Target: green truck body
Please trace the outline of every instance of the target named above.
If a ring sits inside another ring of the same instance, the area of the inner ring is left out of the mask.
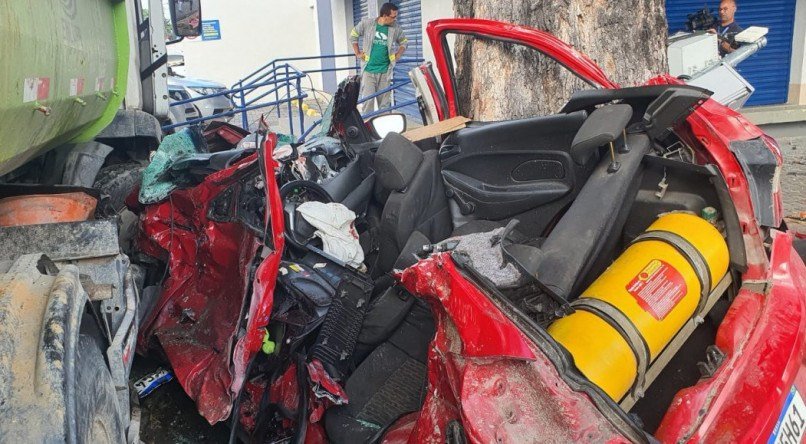
[[[0,5],[0,52],[3,56],[0,66],[0,174],[6,174],[37,155],[60,144],[90,141],[112,121],[124,98],[129,60],[129,43],[126,2],[109,0],[1,0]]]

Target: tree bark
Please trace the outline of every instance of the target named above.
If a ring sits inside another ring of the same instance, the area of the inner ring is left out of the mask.
[[[595,61],[603,69],[610,79],[624,86],[641,84],[653,76],[667,71],[666,43],[667,27],[663,0],[453,0],[456,17],[493,19],[531,27],[549,32],[571,45]],[[457,36],[455,46],[456,70],[459,107],[461,113],[477,120],[497,120],[550,114],[558,111],[575,90],[591,87],[554,61],[532,49],[509,43],[483,40],[467,36]]]

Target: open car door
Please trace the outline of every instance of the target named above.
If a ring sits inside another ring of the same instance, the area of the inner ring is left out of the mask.
[[[591,173],[598,160],[598,155],[573,155],[571,146],[587,116],[585,110],[495,122],[475,122],[447,137],[440,150],[442,173],[451,201],[454,224],[459,225],[467,221],[483,219],[504,222],[516,217],[521,223],[520,228],[532,237],[541,237],[574,198]],[[457,86],[468,80],[461,78],[468,69],[455,71],[451,40],[455,35],[494,45],[500,45],[508,56],[523,57],[528,66],[535,62],[552,64],[552,70],[565,79],[564,83],[580,89],[617,88],[595,63],[552,35],[532,29],[487,20],[447,19],[429,23],[427,31],[435,53],[436,64],[444,89],[447,112],[442,113],[444,119],[467,113],[467,104],[458,102]]]

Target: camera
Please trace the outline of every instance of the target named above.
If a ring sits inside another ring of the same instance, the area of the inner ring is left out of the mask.
[[[685,25],[688,32],[701,31],[710,29],[716,27],[718,22],[716,16],[712,13],[708,7],[706,7],[696,12],[687,15],[687,20]]]

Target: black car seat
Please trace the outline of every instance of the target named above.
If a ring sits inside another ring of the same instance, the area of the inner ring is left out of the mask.
[[[418,232],[416,236],[427,238],[431,243],[445,239],[451,234],[452,224],[442,179],[437,151],[432,150],[424,152],[414,144],[397,133],[391,133],[385,137],[376,154],[374,164],[378,185],[391,191],[382,211],[379,232],[379,252],[373,272],[376,276],[391,270],[413,233]]]
[[[427,390],[427,361],[428,347],[435,333],[435,325],[428,303],[408,294],[409,304],[392,304],[392,308],[402,315],[390,336],[378,345],[360,364],[347,380],[345,390],[349,399],[349,404],[333,407],[327,410],[324,421],[329,441],[335,444],[377,442],[388,428],[401,416],[421,409]],[[388,333],[369,328],[366,324],[361,331],[369,336],[384,336]],[[394,300],[406,290],[391,288],[387,292]]]

